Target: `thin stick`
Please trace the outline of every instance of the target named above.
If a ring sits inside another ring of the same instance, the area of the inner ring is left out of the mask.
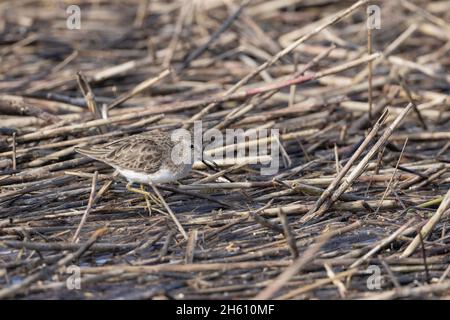
[[[132,97],[141,92],[151,87],[158,82],[165,78],[170,74],[172,73],[172,69],[165,69],[160,73],[156,76],[145,80],[137,85],[130,91],[121,95],[111,103],[108,105],[107,109],[109,110],[118,106]]]
[[[286,216],[286,215],[280,207],[278,213],[282,225],[283,227],[283,232],[292,255],[295,259],[298,258],[299,254],[298,249],[296,245],[295,238],[293,235],[292,230],[289,224],[289,222]]]
[[[185,239],[186,241],[189,238],[185,230],[184,230],[182,226],[173,212],[167,204],[166,202],[160,193],[157,187],[153,184],[151,184],[151,186],[161,201],[168,212],[172,219],[175,223],[178,229]]]
[[[97,180],[98,178],[98,171],[95,171],[94,175],[93,175],[90,194],[87,207],[78,226],[74,235],[72,239],[72,243],[78,243],[81,230],[84,225],[91,210],[96,196],[95,192]]]
[[[373,117],[372,109],[373,99],[372,76],[373,78],[373,68],[372,61],[368,61],[368,95],[369,115],[369,120],[371,121]],[[372,54],[372,28],[368,26],[367,31],[367,49],[368,55]]]
[[[341,298],[345,298],[346,296],[347,291],[345,286],[342,281],[336,278],[336,275],[328,263],[324,263],[324,268],[326,269],[327,275],[335,286],[337,287],[339,294]]]
[[[280,227],[278,226],[280,225],[271,222],[270,220],[266,219],[259,215],[259,213],[267,209],[272,205],[273,201],[273,199],[271,199],[267,204],[260,208],[255,211],[248,210],[248,214],[251,218],[264,227],[266,227],[278,233],[283,234],[284,234],[284,229]]]
[[[293,298],[299,295],[323,286],[336,280],[339,280],[352,275],[357,272],[357,269],[350,269],[345,271],[344,271],[337,274],[333,277],[328,277],[324,279],[320,279],[315,282],[311,284],[308,284],[299,288],[293,290],[275,298],[277,300],[285,300]]]
[[[85,77],[81,71],[77,73],[77,81],[81,91],[86,101],[89,111],[93,114],[95,119],[101,119],[103,118],[95,100],[95,96],[88,81]],[[102,133],[106,133],[109,129],[104,125],[100,125],[99,128],[101,132]],[[104,118],[107,118],[107,114],[106,117]]]
[[[397,289],[401,289],[401,286],[398,280],[395,276],[387,262],[384,259],[380,258],[381,263],[382,265],[386,270],[392,282]]]
[[[15,170],[17,169],[17,162],[16,145],[16,132],[13,132],[12,137],[12,169]]]
[[[418,234],[420,238],[421,248],[423,263],[425,268],[426,282],[429,283],[430,283],[430,277],[428,265],[426,255],[426,253],[424,241],[421,233],[419,232]]]
[[[142,28],[144,22],[147,14],[147,10],[149,5],[150,0],[140,0],[137,9],[135,19],[133,23],[133,26],[136,28]]]
[[[420,243],[420,238],[421,236],[424,240],[434,228],[450,205],[450,189],[449,189],[441,203],[436,212],[429,220],[420,230],[420,235],[418,234],[401,255],[400,258],[409,257],[416,249]]]
[[[445,279],[450,273],[450,263],[439,279],[438,283],[442,283]]]
[[[417,116],[422,127],[426,130],[428,130],[428,128],[421,113],[418,108],[417,105],[414,100],[411,93],[405,80],[401,75],[400,73],[396,73],[395,75],[406,95],[410,103],[412,103],[414,107],[414,109],[413,109]]]
[[[198,230],[196,229],[190,231],[186,249],[185,262],[186,264],[190,264],[193,263],[195,250],[196,242],[197,242]]]
[[[295,102],[296,90],[296,85],[292,85],[289,89],[290,89],[288,106],[291,107],[293,106]],[[298,60],[299,58],[297,53],[294,53],[294,72],[298,72]]]
[[[398,159],[390,180],[389,181],[384,193],[380,201],[380,205],[384,200],[389,193],[389,191],[391,187],[392,182],[398,170],[398,167],[402,159],[408,140],[409,139],[405,139],[405,141]],[[378,214],[380,207],[377,207],[375,214]]]

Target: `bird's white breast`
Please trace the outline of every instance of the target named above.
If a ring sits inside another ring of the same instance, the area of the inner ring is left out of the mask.
[[[165,183],[172,182],[187,176],[192,166],[186,166],[183,171],[179,172],[173,171],[166,168],[162,168],[156,172],[152,174],[147,174],[117,167],[115,169],[122,175],[130,182],[147,184],[154,183]]]

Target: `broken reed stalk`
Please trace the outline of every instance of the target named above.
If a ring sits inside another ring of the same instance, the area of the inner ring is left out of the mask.
[[[363,152],[370,142],[374,139],[378,132],[381,126],[384,122],[388,114],[387,108],[375,124],[372,129],[355,152],[353,153],[351,157],[346,164],[337,175],[333,181],[321,195],[314,205],[308,213],[310,215],[317,211],[324,202],[332,193],[356,161]]]
[[[434,215],[430,218],[426,224],[422,227],[420,231],[420,235],[418,234],[401,255],[400,258],[409,257],[416,249],[420,243],[420,236],[424,239],[428,236],[435,226],[440,220],[444,213],[450,206],[450,188],[446,194]]]
[[[77,131],[81,131],[92,127],[96,127],[117,122],[140,118],[144,116],[154,114],[154,111],[144,111],[142,112],[135,112],[127,114],[109,117],[108,119],[101,119],[89,121],[85,123],[80,123],[52,129],[45,129],[35,132],[23,135],[17,138],[18,142],[23,142],[54,137],[60,135],[64,134],[73,133]],[[163,115],[154,115],[151,121],[155,122],[159,120],[165,116]]]
[[[299,254],[292,231],[289,225],[289,222],[286,215],[281,208],[278,208],[278,215],[280,220],[283,227],[283,232],[292,255],[294,259],[298,258]]]
[[[172,73],[172,69],[165,69],[156,76],[145,80],[137,85],[130,91],[121,95],[110,104],[108,105],[107,109],[109,110],[118,106],[132,97],[151,87]]]
[[[90,112],[94,115],[95,119],[101,119],[103,118],[95,100],[95,96],[90,85],[88,81],[84,75],[80,70],[77,74],[77,80],[80,90],[82,93],[86,101],[87,106]],[[107,131],[105,127],[101,126],[99,126],[100,129],[102,133],[106,133]]]
[[[185,259],[185,263],[188,264],[192,264],[194,259],[195,250],[196,242],[197,244],[198,230],[196,229],[189,231],[189,237],[187,242]]]
[[[421,113],[418,108],[412,96],[412,94],[406,83],[405,79],[401,76],[400,72],[395,74],[397,80],[400,84],[406,95],[409,101],[409,102],[413,104],[413,109],[417,116],[422,127],[426,130],[428,130],[428,128]]]
[[[33,116],[43,120],[48,123],[56,123],[60,121],[60,117],[57,116],[43,110],[29,103],[22,97],[17,96],[13,95],[8,95],[2,94],[0,97],[0,112],[3,114],[14,114],[26,116]]]
[[[441,292],[447,292],[450,288],[450,280],[442,282],[433,284],[428,284],[418,287],[414,287],[410,288],[406,287],[402,287],[401,289],[394,289],[385,291],[381,293],[372,294],[367,296],[362,299],[367,300],[390,300],[398,298],[411,298],[424,296],[428,296],[432,294],[437,294]]]
[[[343,279],[351,276],[358,271],[355,269],[348,269],[348,270],[338,273],[333,277],[329,277],[322,279],[320,279],[310,284],[307,284],[299,288],[290,291],[273,299],[277,300],[288,300],[306,293],[315,289],[321,288],[325,285],[333,282],[334,281]]]
[[[98,171],[95,171],[94,175],[92,179],[91,189],[87,207],[84,214],[83,215],[79,225],[72,239],[72,243],[77,243],[79,240],[79,236],[82,228],[86,221],[87,217],[89,214],[92,208],[92,206],[96,197],[95,190],[98,177]]]
[[[404,154],[405,149],[408,142],[408,139],[406,139],[404,143],[398,159],[393,172],[384,192],[380,200],[380,203],[383,203],[384,199],[392,192],[391,187],[391,185],[398,170],[398,168]],[[378,214],[379,210],[379,208],[378,206],[374,214]]]
[[[15,170],[17,169],[17,149],[16,136],[16,132],[13,132],[12,139],[12,169]]]
[[[352,184],[364,171],[368,163],[372,158],[385,144],[394,131],[400,124],[409,112],[413,106],[413,104],[409,103],[396,118],[386,129],[384,133],[366,155],[343,181],[340,186],[331,196],[327,201],[323,203],[319,209],[315,212],[304,216],[301,220],[304,223],[316,218],[323,214],[327,210],[331,207],[331,206]]]
[[[339,294],[341,298],[345,298],[347,294],[347,290],[344,284],[341,280],[337,279],[336,280],[336,275],[329,264],[328,263],[324,263],[324,268],[326,269],[327,275],[335,286],[337,287]]]

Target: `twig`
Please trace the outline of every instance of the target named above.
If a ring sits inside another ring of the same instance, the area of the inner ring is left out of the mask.
[[[79,240],[79,236],[82,228],[85,223],[90,212],[92,208],[93,203],[96,196],[95,192],[97,180],[98,178],[98,171],[95,171],[94,175],[92,179],[91,190],[89,198],[87,207],[85,211],[73,237],[72,240],[73,243],[77,243]]]
[[[189,231],[189,238],[187,242],[185,259],[185,263],[188,264],[192,264],[194,259],[195,250],[196,242],[197,242],[198,230],[196,229]]]
[[[283,227],[284,235],[290,251],[294,259],[298,258],[299,254],[298,249],[295,242],[295,238],[292,233],[292,230],[289,224],[288,220],[286,216],[281,208],[277,208],[279,209],[278,213],[281,223]]]
[[[12,166],[13,170],[16,170],[17,168],[17,163],[16,142],[16,132],[13,132],[12,139]]]
[[[178,229],[185,239],[186,240],[188,240],[188,236],[187,234],[173,212],[167,204],[165,200],[160,193],[157,187],[153,184],[151,184],[151,186],[154,191],[157,195],[158,197],[161,201],[168,212],[170,216],[175,223]]]
[[[137,85],[131,90],[128,92],[123,94],[116,99],[111,103],[108,105],[107,109],[109,110],[118,106],[132,97],[145,90],[151,87],[158,82],[166,77],[171,74],[172,70],[173,69],[166,69],[160,73],[156,76],[145,80]]]
[[[450,189],[449,189],[436,212],[420,230],[420,235],[418,234],[401,255],[400,258],[404,258],[410,256],[416,249],[420,243],[420,237],[425,239],[430,233],[434,228],[441,218],[444,213],[450,205]]]

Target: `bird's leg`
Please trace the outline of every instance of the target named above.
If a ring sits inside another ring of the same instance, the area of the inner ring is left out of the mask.
[[[144,195],[144,198],[146,202],[149,213],[150,217],[152,213],[152,212],[150,200],[148,196],[146,195]],[[140,184],[141,190],[144,191],[145,191],[145,188],[143,184]]]
[[[127,182],[126,188],[128,191],[140,194],[152,200],[157,204],[161,204],[160,200],[154,196],[150,193],[144,190],[140,189],[133,188],[131,182],[129,182],[128,184]]]
[[[164,206],[163,205],[159,198],[151,193],[147,192],[145,193],[148,194],[149,198],[156,204],[159,204],[160,206]],[[145,186],[142,184],[141,183],[141,187],[144,191],[145,190]]]
[[[134,188],[133,186],[132,188],[132,182],[128,182],[126,186],[126,189],[131,192],[137,193],[145,196],[150,196],[149,193],[144,190]]]

